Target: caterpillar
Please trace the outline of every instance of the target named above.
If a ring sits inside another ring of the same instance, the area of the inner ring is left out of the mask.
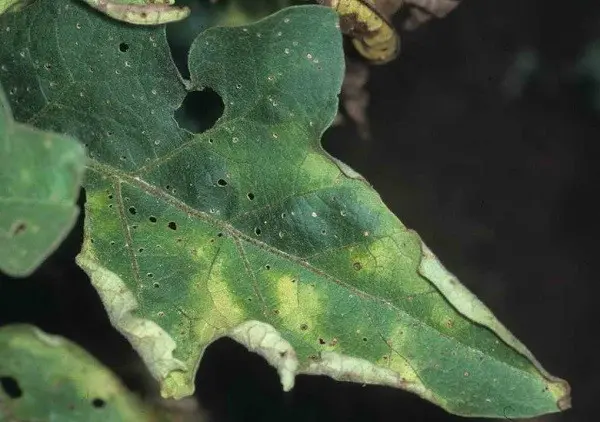
[[[316,0],[321,4],[333,8],[340,16],[340,25],[342,32],[352,37],[353,45],[362,56],[371,62],[381,64],[391,61],[398,55],[400,48],[400,37],[392,25],[375,7],[371,0]]]

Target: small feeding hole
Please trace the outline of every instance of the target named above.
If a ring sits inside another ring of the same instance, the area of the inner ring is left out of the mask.
[[[223,179],[219,179],[217,182],[218,185],[222,187],[224,187],[228,185],[227,181]]]
[[[157,218],[154,216],[150,216],[149,219],[150,222],[155,223],[157,222]]]
[[[261,233],[261,229],[257,227],[254,230],[255,233],[258,237]]]
[[[129,49],[129,45],[127,43],[123,42],[119,44],[119,50],[124,53],[128,51]]]
[[[179,109],[175,110],[175,118],[179,126],[193,133],[201,133],[211,128],[221,116],[224,110],[224,105],[222,99],[216,92],[209,88],[199,91],[192,91],[187,94]],[[204,110],[200,114],[198,110]]]
[[[304,323],[305,324],[301,324],[300,327],[300,328],[302,331],[306,331],[308,329],[308,325]]]
[[[23,393],[16,379],[12,377],[0,377],[0,385],[7,396],[13,399],[20,398],[23,394]]]
[[[324,339],[320,338],[319,339],[319,344],[321,345],[325,345],[326,343]]]
[[[129,207],[128,211],[133,215],[137,214],[137,211],[135,207],[134,206],[130,206],[132,207]]]
[[[254,201],[255,195],[251,192],[250,192],[247,194],[247,198],[252,201],[253,199]]]
[[[106,404],[106,403],[103,399],[97,398],[96,398],[92,400],[92,403],[93,407],[98,408],[103,408]]]
[[[168,227],[172,230],[177,230],[177,226],[175,222],[172,221],[168,223]]]
[[[265,269],[268,270],[272,269],[271,268],[271,267],[268,263],[266,266],[265,264]]]
[[[357,271],[361,270],[362,268],[362,266],[360,262],[354,262],[353,264],[353,268]]]
[[[147,277],[150,278],[154,277],[153,276],[153,273],[149,273],[151,272],[147,273]]]
[[[156,281],[153,285],[154,288],[159,288],[160,286],[161,285],[157,282]]]

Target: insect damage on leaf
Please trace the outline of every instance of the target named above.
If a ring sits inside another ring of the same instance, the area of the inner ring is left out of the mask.
[[[144,404],[136,395],[129,391],[115,375],[86,351],[76,344],[64,338],[46,333],[33,326],[25,324],[11,324],[0,327],[0,421],[85,421],[89,422],[112,421],[143,422],[172,420],[166,418],[162,409]]]
[[[98,18],[79,0],[40,0],[12,18],[0,17],[0,28],[12,27],[0,43],[0,63],[12,71],[0,73],[0,80],[24,96],[12,96],[16,119],[82,137],[90,155],[86,180],[85,246],[76,261],[88,272],[116,328],[126,335],[160,383],[163,396],[178,398],[192,394],[199,363],[209,343],[229,335],[269,361],[279,372],[284,389],[292,388],[295,374],[325,374],[337,379],[393,386],[415,392],[454,413],[471,416],[503,417],[510,406],[512,418],[559,411],[569,392],[566,384],[551,382],[530,359],[492,330],[468,318],[463,304],[479,304],[461,293],[458,310],[441,292],[448,277],[427,259],[419,239],[387,209],[376,192],[355,172],[330,158],[320,147],[320,138],[335,116],[344,67],[338,19],[332,8],[313,6],[289,8],[255,24],[236,28],[214,28],[198,36],[188,53],[189,83],[183,83],[171,59],[164,28],[138,28]],[[190,92],[211,88],[225,104],[223,114],[211,129],[196,135],[180,128],[172,115]],[[51,31],[58,42],[43,42]],[[22,61],[14,51],[29,52]],[[94,50],[83,42],[94,39]],[[49,82],[39,86],[36,78]]]
[[[400,48],[400,40],[399,36],[392,25],[374,6],[366,0],[319,0],[319,3],[334,9],[340,14],[340,26],[343,33],[353,37],[353,44],[360,54],[368,60],[374,63],[382,64],[391,61],[398,55]]]
[[[83,0],[88,4],[110,17],[117,20],[138,25],[153,25],[164,24],[181,20],[187,17],[190,13],[189,7],[177,7],[173,5],[174,0]]]

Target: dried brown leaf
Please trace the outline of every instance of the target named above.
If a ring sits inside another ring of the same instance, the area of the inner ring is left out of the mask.
[[[367,64],[362,61],[346,58],[346,72],[342,86],[341,97],[341,103],[347,115],[356,125],[360,137],[364,140],[370,140],[370,128],[367,113],[367,109],[369,102],[369,93],[366,87],[369,77],[369,70]]]

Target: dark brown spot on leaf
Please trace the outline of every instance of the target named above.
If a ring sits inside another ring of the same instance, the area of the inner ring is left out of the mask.
[[[26,231],[27,227],[26,223],[23,221],[16,221],[11,228],[10,233],[10,237],[21,235]]]

